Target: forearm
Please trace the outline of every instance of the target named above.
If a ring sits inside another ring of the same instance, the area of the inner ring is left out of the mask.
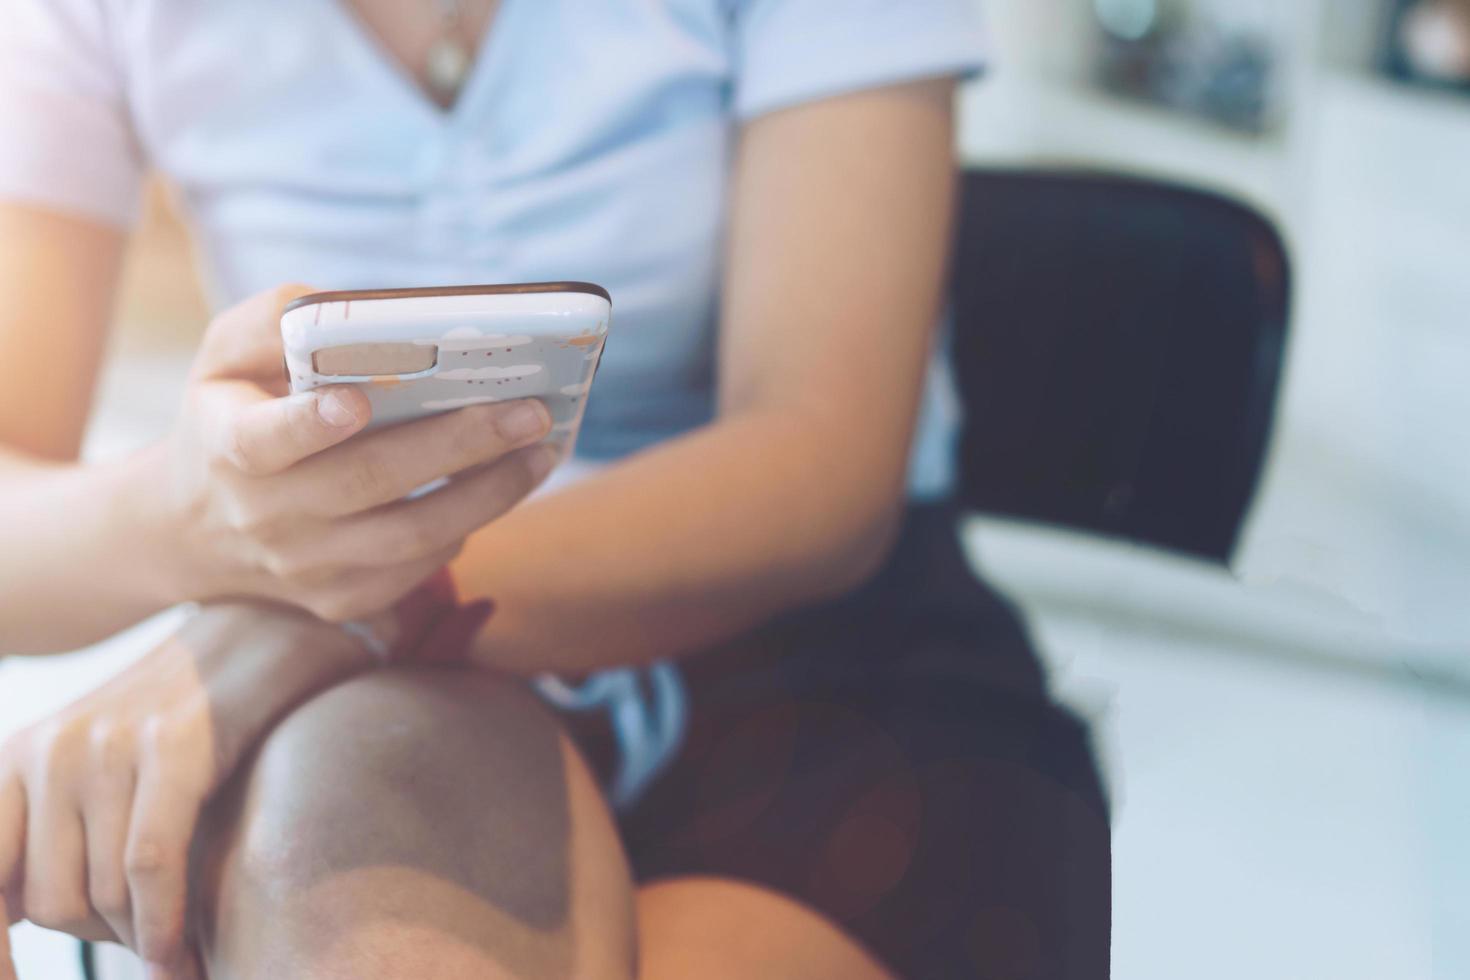
[[[496,611],[476,643],[475,660],[487,666],[520,673],[581,671],[676,656],[743,631],[783,611],[854,586],[874,568],[884,552],[902,489],[899,465],[838,449],[820,425],[803,425],[793,419],[753,413],[720,422],[646,452],[566,490],[526,505],[474,536],[454,571],[465,595],[493,599]]]
[[[94,465],[43,462],[0,449],[0,617],[0,655],[61,652],[95,642],[178,600],[168,556],[175,550],[160,502],[162,479],[155,449],[124,460]]]
[[[317,693],[376,666],[378,661],[342,629],[288,607],[265,603],[245,602],[205,605],[167,642],[185,653],[199,675],[208,698],[216,758],[232,764],[287,713]]]
[[[952,80],[938,79],[825,101],[768,115],[744,127],[736,160],[717,364],[719,418],[715,423],[626,460],[579,485],[519,508],[473,536],[455,571],[466,596],[490,598],[497,607],[473,650],[477,663],[519,673],[578,672],[681,655],[731,637],[789,609],[850,589],[876,570],[896,526],[908,454],[940,301],[954,191]]]

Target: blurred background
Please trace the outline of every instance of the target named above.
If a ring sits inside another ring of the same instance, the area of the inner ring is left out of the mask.
[[[978,565],[1025,605],[1061,695],[1095,721],[1115,801],[1115,977],[1470,978],[1470,353],[1470,2],[1436,0],[989,0],[997,70],[964,99],[962,147],[967,161],[991,165],[1100,167],[1220,191],[1265,213],[1283,235],[1296,273],[1288,346],[1264,473],[1229,569],[1166,556],[1149,548],[991,518],[976,518],[969,543]]]
[[[961,152],[971,166],[1105,170],[1214,190],[1250,205],[1278,227],[1294,267],[1293,305],[1275,418],[1261,480],[1229,563],[1208,562],[1133,542],[993,515],[973,517],[965,540],[976,566],[1025,607],[1061,697],[1094,722],[1116,809],[1115,976],[1127,978],[1470,978],[1470,383],[1470,0],[983,0],[993,31],[994,70],[962,97]],[[163,430],[206,314],[186,235],[172,216],[166,187],[156,187],[130,262],[118,333],[90,450],[106,454]],[[46,944],[32,934],[21,950],[40,964]]]

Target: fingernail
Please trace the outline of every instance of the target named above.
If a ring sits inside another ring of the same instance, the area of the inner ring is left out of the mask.
[[[548,415],[544,406],[534,400],[517,404],[500,416],[497,423],[498,430],[506,439],[517,442],[534,438],[540,436],[547,427]]]
[[[319,396],[317,400],[317,409],[320,416],[328,425],[341,428],[352,426],[358,421],[357,415],[344,395],[335,391],[328,391]]]

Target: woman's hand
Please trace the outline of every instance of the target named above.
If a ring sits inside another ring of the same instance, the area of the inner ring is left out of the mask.
[[[180,599],[246,595],[294,604],[332,622],[361,618],[389,607],[456,555],[465,537],[511,508],[541,481],[557,459],[554,449],[535,446],[552,424],[544,406],[533,400],[481,405],[359,436],[371,415],[367,399],[352,387],[338,386],[287,396],[278,323],[284,305],[310,290],[287,286],[253,298],[219,316],[209,327],[193,370],[181,426],[170,439],[170,481],[165,504],[181,534]],[[444,476],[454,477],[448,486],[415,500],[403,499],[415,489]]]
[[[86,938],[119,941],[134,949],[161,976],[189,975],[193,954],[187,942],[188,855],[200,809],[255,743],[285,714],[315,693],[374,665],[375,660],[341,630],[283,607],[241,603],[206,607],[174,636],[112,680],[53,717],[15,735],[0,747],[0,940],[13,917]],[[381,619],[379,635],[395,644],[395,657],[432,647],[437,659],[464,649],[488,612],[483,604],[459,607],[446,576],[419,590]],[[0,978],[8,978],[11,964],[0,941]]]
[[[137,663],[55,716],[13,736],[0,749],[0,884],[10,897],[10,914],[87,939],[120,941],[160,972],[184,969],[188,851],[201,806],[274,719],[313,692],[372,665],[372,659],[341,631],[297,613],[242,606],[210,608]]]
[[[222,777],[209,697],[190,649],[175,638],[109,683],[56,716],[13,736],[0,749],[0,881],[9,896],[9,914],[86,939],[122,942],[140,953],[158,971],[187,969],[173,951],[182,948],[188,845],[201,804]]]

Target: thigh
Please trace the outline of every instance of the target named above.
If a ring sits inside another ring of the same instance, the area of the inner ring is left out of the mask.
[[[1083,728],[1047,703],[1022,701],[984,689],[896,682],[863,689],[813,691],[768,699],[698,723],[680,764],[623,824],[639,880],[695,875],[739,879],[790,897],[838,925],[901,977],[1105,978],[1108,974],[1110,918],[1110,833]]]
[[[786,897],[749,884],[728,879],[686,878],[667,880],[643,887],[638,894],[639,980],[750,980],[890,980],[891,976],[874,958],[833,924]]]
[[[974,578],[958,545],[952,508],[913,508],[889,563],[864,590],[684,663],[691,693],[691,731],[678,761],[621,825],[638,880],[710,875],[745,881],[794,899],[839,926],[900,976],[920,978],[1106,978],[1109,974],[1111,859],[1107,809],[1085,727],[1051,702],[1025,626],[1009,603]]]
[[[279,726],[211,813],[200,884],[203,938],[214,977],[563,976],[630,977],[635,943],[632,888],[614,825],[588,770],[547,710],[520,684],[472,670],[385,670],[343,684],[303,706]]]

